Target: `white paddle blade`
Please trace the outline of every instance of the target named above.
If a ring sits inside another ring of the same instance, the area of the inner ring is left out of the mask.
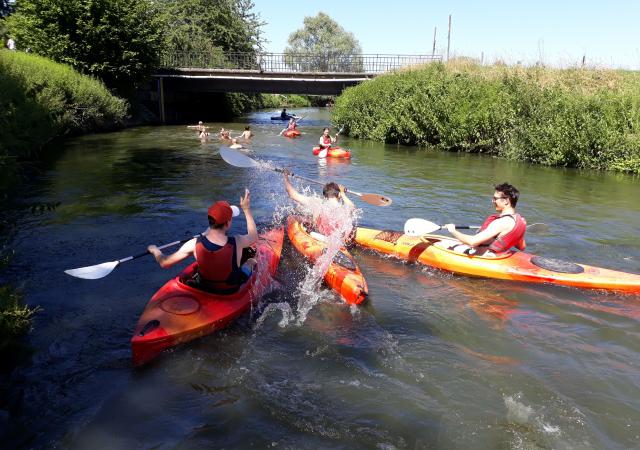
[[[224,161],[231,165],[238,167],[248,168],[255,167],[261,167],[259,163],[246,155],[239,152],[228,147],[221,147],[220,151],[220,155]]]
[[[66,270],[64,271],[69,275],[77,278],[86,279],[99,279],[104,277],[111,273],[119,263],[119,261],[113,261],[91,266]]]
[[[406,221],[404,227],[404,234],[411,236],[419,236],[431,233],[440,229],[441,229],[441,226],[429,221],[419,218],[411,218]]]
[[[323,159],[327,157],[328,153],[328,149],[322,149],[318,154],[318,158],[319,158]]]

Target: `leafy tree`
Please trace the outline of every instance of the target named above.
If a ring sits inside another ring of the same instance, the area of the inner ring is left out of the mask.
[[[262,47],[262,41],[260,28],[263,24],[258,15],[252,12],[254,5],[253,0],[162,0],[158,3],[164,17],[166,42],[165,49],[166,53],[179,53],[198,52],[208,54],[220,49],[225,52],[246,52],[253,53]]]
[[[325,13],[320,12],[314,17],[305,17],[303,28],[292,33],[287,40],[289,45],[284,51],[286,64],[294,70],[310,71],[361,72],[363,68],[361,55],[362,51],[359,43],[352,33],[346,31],[341,26]]]
[[[34,52],[60,62],[69,64],[81,72],[100,78],[109,86],[127,93],[157,66],[162,45],[162,23],[152,0],[19,0],[15,13],[7,18],[10,33],[15,36],[18,47],[22,49],[30,48]]]

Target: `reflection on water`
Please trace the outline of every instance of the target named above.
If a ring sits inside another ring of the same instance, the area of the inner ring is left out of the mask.
[[[310,153],[329,117],[325,110],[299,110],[310,115],[299,125],[303,135],[296,140],[280,138],[281,124],[271,124],[270,112],[256,113],[235,124],[210,124],[213,131],[223,126],[237,136],[248,122],[256,136],[249,144],[250,156],[273,164],[262,170],[230,167],[220,159],[217,139],[203,143],[185,127],[148,127],[69,140],[60,159],[28,188],[28,202],[59,205],[55,210],[22,217],[14,243],[18,255],[9,275],[24,289],[30,304],[43,306],[30,339],[36,351],[33,362],[13,375],[5,442],[8,448],[339,448],[636,448],[640,439],[640,298],[636,296],[461,277],[380,256],[364,249],[353,252],[370,286],[367,304],[351,308],[324,286],[304,281],[313,271],[286,241],[275,290],[231,327],[169,351],[141,371],[131,368],[129,340],[141,310],[154,292],[181,268],[161,271],[150,257],[134,261],[95,281],[71,279],[62,270],[116,259],[143,251],[149,243],[169,242],[203,230],[205,209],[216,198],[236,203],[245,186],[252,191],[252,210],[261,229],[280,222],[293,210],[274,167],[288,167],[291,171],[324,182],[335,180],[354,190],[382,194],[395,200],[390,208],[378,208],[353,199],[362,210],[361,223],[374,228],[402,230],[405,219],[419,217],[437,222],[478,223],[491,211],[492,184],[509,180],[522,191],[519,208],[529,221],[549,223],[549,234],[527,237],[531,253],[640,273],[640,204],[634,201],[640,180],[631,176],[529,166],[476,155],[439,153],[341,138],[341,145],[353,151],[352,161],[319,160]],[[232,232],[245,232],[243,219],[234,221]]]

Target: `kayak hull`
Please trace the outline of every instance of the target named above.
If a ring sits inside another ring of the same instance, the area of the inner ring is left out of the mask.
[[[184,284],[181,280],[190,278],[196,268],[196,263],[191,264],[181,274],[170,280],[157,291],[147,304],[138,322],[131,340],[132,358],[134,365],[138,366],[149,362],[164,350],[208,334],[225,327],[244,313],[264,295],[269,289],[280,258],[285,229],[278,227],[261,234],[256,245],[256,259],[258,263],[251,277],[236,293],[229,295],[212,294]]]
[[[340,147],[330,147],[327,153],[327,157],[339,158],[343,158],[347,159],[351,158],[351,153],[349,150],[343,149]],[[320,155],[321,149],[319,146],[313,147],[313,154],[316,156]]]
[[[417,262],[446,271],[465,275],[489,278],[540,283],[549,283],[580,288],[609,290],[630,293],[640,293],[640,275],[591,266],[541,258],[525,252],[512,252],[500,257],[487,257],[463,254],[449,249],[460,242],[437,235],[427,235],[419,237],[408,236],[400,232],[386,231],[358,227],[355,240],[358,245],[411,262]],[[559,268],[541,267],[540,262],[556,263]],[[567,273],[563,267],[568,267],[580,273]]]
[[[301,135],[301,132],[297,130],[288,130],[283,133],[283,135],[286,137],[293,138],[297,137]]]
[[[297,118],[296,116],[292,116],[288,115],[284,117],[283,117],[279,115],[277,116],[271,116],[271,120],[283,120],[281,121],[287,120],[287,121],[291,119],[292,118]]]
[[[361,304],[366,300],[368,293],[368,287],[365,278],[354,259],[345,247],[338,252],[342,254],[339,258],[335,258],[324,275],[324,281],[329,287],[339,294],[343,301],[349,304]],[[314,238],[308,233],[302,223],[302,219],[295,216],[290,216],[287,221],[287,233],[294,247],[300,253],[313,263],[317,261],[326,249],[326,244],[322,241]],[[340,260],[342,264],[338,263]]]

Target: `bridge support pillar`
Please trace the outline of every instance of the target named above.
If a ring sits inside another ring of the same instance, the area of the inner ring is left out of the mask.
[[[161,123],[166,123],[165,111],[164,90],[164,86],[163,77],[159,77],[158,81],[159,101],[159,110]]]

